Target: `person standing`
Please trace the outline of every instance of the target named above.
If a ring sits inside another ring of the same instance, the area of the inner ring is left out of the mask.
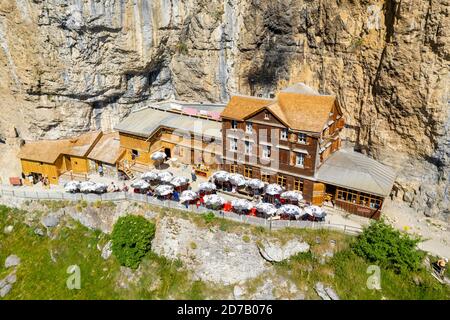
[[[98,170],[99,175],[100,175],[102,178],[104,174],[103,167],[102,165],[99,165]]]
[[[440,258],[436,263],[439,269],[439,273],[441,277],[444,276],[446,269],[448,261],[448,259],[446,258]]]
[[[194,167],[192,167],[191,174],[192,181],[195,182],[197,179],[196,172]]]

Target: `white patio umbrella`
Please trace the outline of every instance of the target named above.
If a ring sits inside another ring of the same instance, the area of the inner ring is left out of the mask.
[[[222,205],[225,203],[225,199],[215,194],[210,194],[212,195],[205,195],[204,198],[203,198],[206,205],[216,206],[217,205]]]
[[[293,201],[301,201],[303,198],[302,194],[300,192],[296,191],[287,191],[282,193],[281,193],[280,197],[284,199],[290,200]]]
[[[225,171],[218,171],[214,173],[213,173],[212,177],[215,181],[222,182],[228,181],[229,177],[229,173]]]
[[[186,190],[182,192],[180,196],[180,202],[192,201],[198,199],[198,194],[195,192],[191,190]]]
[[[167,156],[166,155],[164,152],[158,151],[156,152],[155,152],[151,155],[151,159],[157,161],[161,161],[165,160]]]
[[[204,182],[199,184],[199,191],[205,191],[207,192],[216,190],[216,187],[214,183],[208,182]]]
[[[137,189],[147,189],[151,186],[150,185],[147,181],[143,180],[137,180],[131,184],[131,187]]]
[[[276,214],[278,210],[273,204],[261,202],[257,204],[256,203],[255,207],[257,211],[267,214],[272,216]]]
[[[78,181],[68,181],[64,186],[65,191],[68,192],[74,193],[79,191],[80,187],[80,182]]]
[[[311,216],[314,216],[318,218],[322,218],[326,216],[326,212],[321,207],[314,205],[313,205],[306,207],[304,210],[305,213]]]
[[[79,188],[80,192],[85,193],[95,192],[96,188],[96,183],[91,181],[83,181],[85,182],[81,182]]]
[[[107,192],[107,190],[108,186],[106,184],[102,183],[95,183],[94,192],[97,193],[103,193]]]
[[[141,175],[141,179],[145,180],[146,181],[153,181],[158,180],[158,173],[153,171],[150,171],[146,172]]]
[[[247,181],[247,186],[248,186],[253,189],[262,189],[264,186],[264,182],[258,179],[251,179]]]
[[[253,207],[253,203],[245,199],[234,199],[236,200],[232,200],[231,203],[233,207],[234,208],[238,210],[249,210]]]
[[[185,177],[178,176],[171,179],[170,183],[171,184],[176,187],[184,186],[188,184],[189,184],[189,179]]]
[[[171,182],[173,178],[173,174],[167,171],[160,171],[162,172],[158,172],[158,178],[161,182],[165,183],[169,183]]]
[[[286,205],[282,205],[279,209],[279,212],[282,213],[295,216],[300,216],[302,212],[302,209],[295,205],[287,204]]]
[[[265,193],[269,195],[275,195],[280,194],[283,190],[284,189],[280,186],[276,184],[269,184],[266,188]]]
[[[243,175],[234,173],[233,174],[229,174],[228,179],[231,184],[235,186],[244,186],[246,183],[246,181]]]
[[[169,185],[160,185],[155,188],[155,194],[158,196],[165,196],[173,193],[174,189],[173,186]]]

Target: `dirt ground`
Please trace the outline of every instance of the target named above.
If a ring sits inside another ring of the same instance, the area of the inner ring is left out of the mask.
[[[428,217],[418,213],[412,208],[401,202],[387,200],[384,205],[384,215],[387,221],[398,229],[405,231],[411,234],[416,234],[427,240],[419,244],[420,248],[433,254],[445,257],[450,259],[450,231],[448,222]]]

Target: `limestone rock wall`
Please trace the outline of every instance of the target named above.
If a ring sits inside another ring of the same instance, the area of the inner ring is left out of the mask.
[[[13,138],[33,139],[39,137],[55,138],[96,128],[109,129],[131,110],[148,102],[172,97],[192,101],[226,101],[231,94],[236,92],[267,95],[290,83],[302,81],[324,92],[338,95],[348,123],[345,133],[348,144],[398,169],[397,195],[419,210],[431,215],[446,215],[449,211],[449,93],[449,0],[443,0],[279,0],[275,1],[253,0],[2,0],[0,6],[0,140],[7,143],[0,148],[13,147]]]

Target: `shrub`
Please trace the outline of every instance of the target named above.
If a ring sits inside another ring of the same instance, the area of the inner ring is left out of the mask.
[[[216,218],[214,213],[213,212],[209,212],[203,215],[203,216],[205,223],[207,223],[208,224],[213,222]]]
[[[418,237],[411,237],[407,234],[399,231],[381,221],[377,221],[371,223],[358,238],[356,242],[352,245],[352,250],[358,255],[373,263],[377,263],[385,268],[394,270],[395,272],[400,273],[407,271],[414,271],[420,269],[421,263],[424,256],[423,253],[416,249],[417,244],[422,240]]]
[[[136,269],[144,256],[151,248],[151,242],[154,236],[155,230],[155,225],[144,218],[140,216],[129,215],[124,217],[120,217],[114,226],[112,234],[112,250],[121,265],[135,269]]]
[[[249,236],[248,235],[244,235],[242,239],[243,239],[244,242],[249,243],[251,240]]]
[[[179,42],[181,43],[178,43],[176,48],[178,53],[182,55],[187,55],[189,51],[187,44],[183,42]]]

